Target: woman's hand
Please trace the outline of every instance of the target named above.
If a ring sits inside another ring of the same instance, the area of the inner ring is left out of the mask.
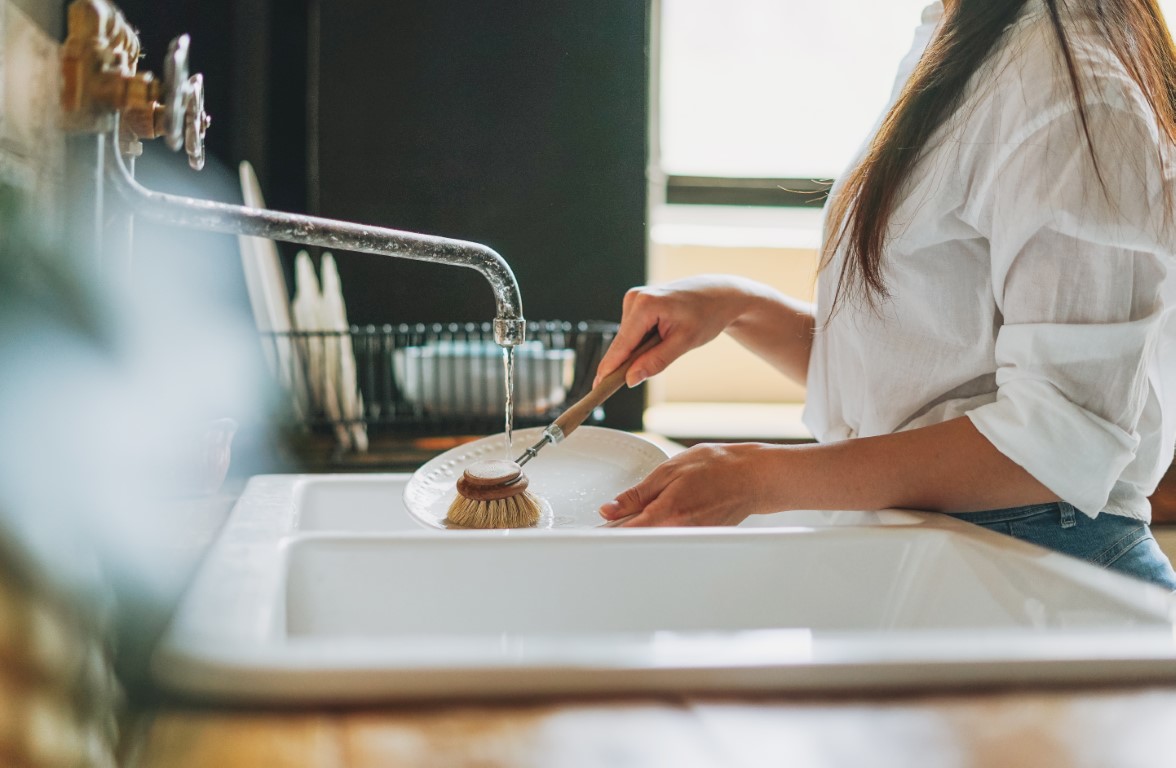
[[[663,341],[638,358],[625,376],[630,388],[661,372],[683,354],[710,341],[723,332],[794,380],[803,384],[806,378],[814,324],[811,306],[790,298],[767,286],[746,278],[722,275],[701,275],[664,284],[631,289],[624,298],[620,329],[598,367],[595,383],[619,367],[637,347],[648,332],[656,328]]]
[[[600,514],[609,522],[618,521],[620,526],[687,526],[736,525],[752,514],[780,511],[779,500],[787,497],[783,485],[787,477],[782,466],[787,457],[787,448],[755,443],[739,444],[700,444],[673,457],[657,467],[640,483],[601,507]]]
[[[620,366],[636,348],[649,331],[657,329],[663,341],[636,360],[626,376],[626,384],[632,387],[661,372],[671,363],[685,353],[714,339],[740,317],[756,293],[757,284],[747,279],[717,275],[705,275],[683,279],[658,286],[645,286],[629,290],[624,297],[620,329],[600,363],[594,384]]]

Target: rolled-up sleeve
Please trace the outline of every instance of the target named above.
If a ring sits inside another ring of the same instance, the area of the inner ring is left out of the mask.
[[[998,399],[967,413],[975,427],[998,449],[1061,498],[1093,518],[1105,507],[1115,482],[1135,456],[1140,440],[1137,427],[1148,396],[1148,361],[1154,352],[1163,306],[1159,289],[1166,273],[1164,195],[1157,134],[1135,110],[1095,103],[1088,110],[1089,132],[1097,151],[1094,162],[1081,124],[1073,111],[1046,117],[1009,144],[981,189],[975,217],[977,229],[990,241],[992,290],[998,311],[994,347]]]

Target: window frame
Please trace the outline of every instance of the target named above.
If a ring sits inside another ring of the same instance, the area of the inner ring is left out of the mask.
[[[824,208],[833,181],[828,179],[794,178],[745,178],[710,176],[666,175],[665,180],[665,203],[672,205],[718,205],[805,208]]]

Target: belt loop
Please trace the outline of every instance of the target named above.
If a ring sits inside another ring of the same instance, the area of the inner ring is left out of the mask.
[[[1077,523],[1075,507],[1066,502],[1062,501],[1058,503],[1060,513],[1062,530],[1076,527]]]

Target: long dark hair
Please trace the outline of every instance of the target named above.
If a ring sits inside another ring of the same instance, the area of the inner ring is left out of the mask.
[[[831,311],[844,299],[863,300],[874,306],[888,295],[882,260],[889,220],[899,201],[899,193],[931,137],[959,108],[969,80],[996,48],[1006,28],[1016,20],[1029,0],[949,0],[942,26],[877,133],[863,161],[847,176],[841,193],[832,201],[821,267],[828,267],[835,253],[844,246],[847,254],[841,267]],[[1066,64],[1080,119],[1097,171],[1098,161],[1088,125],[1080,74],[1061,15],[1075,10],[1090,17],[1142,92],[1155,115],[1161,133],[1176,142],[1176,49],[1156,0],[1045,0],[1057,41]]]

